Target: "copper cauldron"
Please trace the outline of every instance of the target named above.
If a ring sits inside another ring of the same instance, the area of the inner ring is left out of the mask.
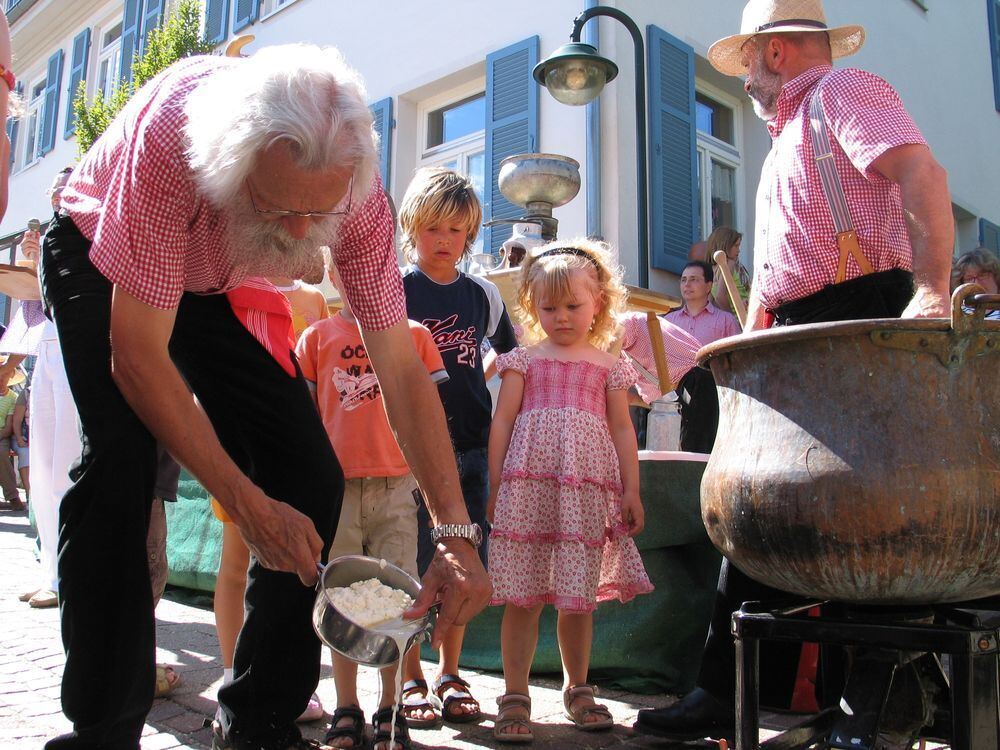
[[[702,517],[714,544],[748,575],[777,588],[810,597],[881,604],[932,603],[964,600],[1000,594],[1000,323],[983,320],[987,305],[1000,303],[1000,296],[970,295],[983,289],[967,284],[952,297],[952,319],[869,320],[805,325],[723,339],[700,350],[700,363],[709,363],[719,389],[720,423],[716,444],[702,481]],[[977,306],[973,315],[963,314],[961,301],[967,298]]]

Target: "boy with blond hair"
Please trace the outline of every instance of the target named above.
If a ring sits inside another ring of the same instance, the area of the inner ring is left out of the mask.
[[[468,254],[477,237],[482,218],[481,206],[470,181],[453,171],[441,168],[418,169],[401,203],[399,219],[403,237],[403,248],[411,264],[403,273],[408,317],[429,328],[450,376],[440,390],[458,466],[465,503],[471,519],[483,532],[478,554],[486,565],[488,474],[486,455],[492,408],[485,372],[497,354],[509,351],[517,345],[514,330],[497,286],[484,278],[459,271],[456,266]],[[453,628],[440,646],[440,673],[430,689],[423,677],[418,659],[407,662],[404,689],[404,711],[411,726],[422,727],[435,725],[438,709],[446,721],[461,723],[477,720],[481,715],[479,704],[469,691],[469,684],[459,676],[458,664],[465,628]],[[435,551],[429,514],[422,504],[419,510],[418,567],[423,574]],[[485,358],[481,355],[484,339],[493,347]]]

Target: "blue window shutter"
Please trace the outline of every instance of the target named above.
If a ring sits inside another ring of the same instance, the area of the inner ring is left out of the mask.
[[[370,107],[373,117],[373,127],[379,137],[379,169],[383,186],[388,193],[390,185],[390,178],[392,139],[392,131],[395,124],[393,118],[393,100],[391,96],[373,103]]]
[[[205,27],[205,40],[214,44],[220,43],[228,37],[228,24],[230,0],[207,0],[206,4]]]
[[[676,273],[682,272],[690,245],[697,240],[698,195],[696,161],[695,77],[693,48],[657,27],[647,26],[649,86],[649,129],[651,162],[650,175],[650,258],[652,267]]]
[[[138,48],[139,36],[141,28],[141,0],[124,0],[123,23],[121,41],[121,79],[123,83],[131,81],[132,73],[132,64],[134,56]]]
[[[75,132],[75,123],[76,119],[73,104],[80,84],[85,78],[91,42],[91,29],[88,27],[74,38],[72,49],[72,56],[68,90],[67,111],[64,130],[64,138],[69,139]]]
[[[149,32],[155,28],[160,24],[163,13],[164,0],[145,0],[145,10],[143,14],[141,29],[141,39],[139,47],[141,52],[145,51]]]
[[[60,48],[49,58],[45,92],[42,107],[42,124],[41,137],[37,149],[37,156],[43,156],[54,149],[59,105],[64,53]]]
[[[16,161],[17,146],[20,118],[8,117],[6,125],[7,134],[10,144],[10,168],[13,169]],[[16,89],[18,96],[23,99],[24,86],[22,82],[18,82]]]
[[[539,36],[534,36],[488,55],[486,59],[486,91],[484,220],[520,217],[525,209],[507,201],[500,192],[497,180],[502,159],[514,154],[536,152],[539,148],[539,87],[532,78],[532,70],[539,60]],[[484,230],[484,252],[497,253],[503,243],[512,233],[512,225],[498,225]]]
[[[987,0],[987,7],[994,87],[995,105],[996,109],[1000,112],[1000,0]]]
[[[235,0],[233,29],[234,33],[238,32],[249,26],[257,20],[259,10],[260,0]]]
[[[1000,254],[1000,226],[994,224],[981,217],[979,224],[980,224],[980,245],[989,249],[996,254]]]

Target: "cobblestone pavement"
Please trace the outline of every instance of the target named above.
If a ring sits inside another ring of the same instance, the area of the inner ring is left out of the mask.
[[[0,674],[0,750],[39,750],[46,739],[71,729],[59,706],[60,683],[64,661],[57,609],[32,609],[16,597],[33,586],[39,568],[34,556],[34,537],[25,512],[0,512]],[[158,663],[172,665],[181,674],[182,683],[170,697],[156,700],[148,716],[142,741],[143,750],[211,747],[211,733],[204,723],[214,715],[222,673],[212,611],[171,599],[169,593],[157,607]],[[709,742],[683,746],[637,735],[630,729],[640,708],[664,706],[674,699],[668,696],[640,696],[612,690],[602,691],[600,701],[608,705],[617,723],[611,732],[585,733],[573,729],[562,715],[560,684],[552,679],[532,679],[531,687],[536,748],[646,748],[717,747]],[[491,734],[497,698],[504,687],[500,674],[463,671],[484,709],[485,719],[478,725],[443,725],[434,730],[413,730],[414,747],[497,748]],[[363,668],[359,677],[359,694],[368,713],[378,701],[377,671]],[[328,651],[324,649],[322,677],[318,692],[328,711],[336,705]],[[330,715],[322,721],[301,725],[306,736],[321,739]],[[786,725],[789,718],[766,715],[763,722],[774,730]],[[426,673],[433,676],[437,665],[425,664]],[[762,740],[775,732],[762,730]]]

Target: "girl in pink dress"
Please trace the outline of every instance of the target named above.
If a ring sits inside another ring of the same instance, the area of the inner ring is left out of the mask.
[[[636,438],[628,412],[627,393],[638,377],[629,363],[604,351],[614,337],[615,317],[624,303],[625,290],[602,245],[584,240],[543,245],[523,263],[518,301],[527,339],[537,342],[497,357],[502,384],[489,439],[490,500],[487,511],[492,523],[488,564],[494,587],[493,604],[505,604],[501,641],[506,690],[501,699],[493,736],[500,742],[523,743],[532,741],[528,676],[537,641],[539,614],[546,603],[558,609],[557,633],[563,666],[565,715],[584,731],[607,729],[614,723],[608,708],[595,703],[593,686],[587,684],[594,611],[598,602],[616,598],[623,602],[653,589],[632,538],[643,526]]]

